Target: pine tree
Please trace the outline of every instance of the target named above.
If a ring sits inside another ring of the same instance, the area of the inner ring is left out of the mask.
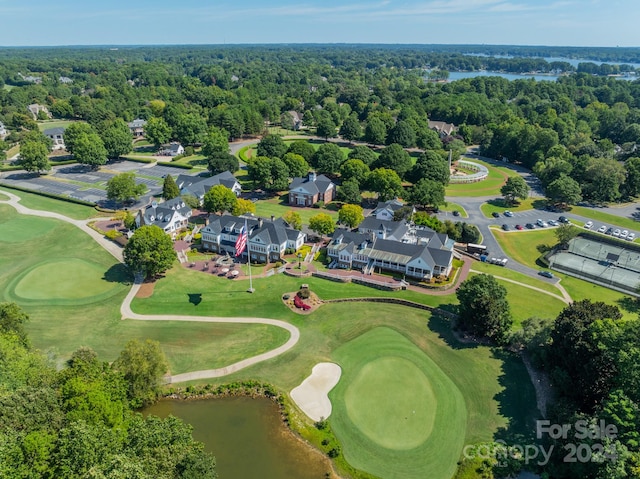
[[[169,200],[180,196],[180,191],[175,181],[171,175],[167,175],[164,180],[163,187],[163,191],[162,195],[165,200]]]

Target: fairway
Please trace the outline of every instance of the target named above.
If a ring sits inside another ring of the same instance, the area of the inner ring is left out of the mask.
[[[23,216],[12,218],[4,215],[0,217],[0,242],[13,243],[22,243],[29,240],[40,238],[47,234],[56,227],[56,220],[41,218],[35,221],[33,217]]]
[[[116,283],[110,283],[103,279],[104,267],[92,262],[75,258],[66,258],[68,259],[52,260],[41,263],[18,278],[18,281],[14,289],[14,293],[18,298],[26,300],[47,301],[58,302],[66,300],[85,300],[97,297],[101,299],[111,291],[115,294],[118,290]]]
[[[355,467],[383,478],[412,478],[423,477],[448,479],[453,475],[466,435],[467,411],[462,393],[436,363],[404,336],[386,327],[378,327],[344,344],[333,353],[332,357],[343,368],[343,375],[338,385],[330,394],[334,408],[330,422],[341,443],[347,461]]]

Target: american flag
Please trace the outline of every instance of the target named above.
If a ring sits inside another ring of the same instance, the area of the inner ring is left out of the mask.
[[[235,255],[236,257],[240,256],[246,247],[247,246],[248,236],[247,224],[245,220],[245,225],[241,228],[240,233],[236,241],[235,246],[235,251],[236,251]]]

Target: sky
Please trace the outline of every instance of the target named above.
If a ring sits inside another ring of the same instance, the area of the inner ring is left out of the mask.
[[[327,0],[319,1],[297,0],[105,0],[0,0],[0,46],[98,45],[295,43],[484,44],[599,46],[640,46],[640,34],[637,25],[640,18],[640,2],[633,0],[374,0]]]

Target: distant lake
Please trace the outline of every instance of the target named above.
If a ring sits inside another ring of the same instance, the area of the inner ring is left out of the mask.
[[[497,72],[483,71],[459,72],[453,71],[449,73],[449,81],[453,81],[468,78],[481,77],[498,76],[509,80],[526,79],[533,78],[538,81],[556,81],[559,75],[525,74],[521,74]]]
[[[204,443],[206,449],[216,457],[218,477],[225,479],[323,479],[330,468],[327,458],[321,454],[310,451],[310,447],[294,436],[283,423],[277,405],[265,398],[230,397],[225,398],[194,400],[163,400],[144,410],[143,415],[151,414],[161,417],[165,417],[171,414],[192,425],[194,438]]]
[[[541,57],[548,62],[564,62],[568,63],[577,68],[580,63],[593,63],[597,65],[605,64],[616,65],[629,65],[635,68],[640,68],[640,63],[622,62],[618,62],[602,61],[586,59],[578,59],[559,57]],[[511,55],[493,55],[470,53],[464,54],[468,56],[482,57],[505,58],[516,58]],[[533,58],[542,58],[540,57],[530,57]],[[528,57],[520,57],[523,58],[530,58]]]

